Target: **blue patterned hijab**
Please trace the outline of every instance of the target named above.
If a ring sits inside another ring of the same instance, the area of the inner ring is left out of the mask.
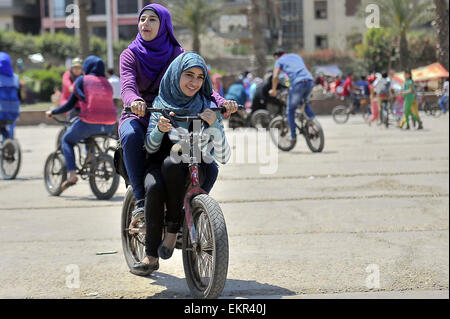
[[[185,52],[177,57],[170,65],[161,81],[159,94],[155,99],[152,106],[156,108],[166,109],[170,111],[174,111],[177,115],[195,115],[203,111],[211,105],[211,96],[213,92],[211,80],[208,73],[206,64],[203,58],[198,54],[191,52]],[[198,67],[202,69],[205,77],[201,89],[192,97],[186,96],[182,91],[180,87],[180,80],[182,72],[194,67]]]

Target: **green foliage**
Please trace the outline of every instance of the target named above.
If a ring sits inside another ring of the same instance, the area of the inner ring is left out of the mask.
[[[79,41],[73,36],[68,35],[62,32],[59,32],[54,34],[49,33],[45,33],[40,36],[36,36],[36,46],[37,52],[41,52],[45,57],[49,55],[55,58],[59,59],[64,60],[69,57],[73,57],[77,56],[80,48]]]
[[[36,53],[40,52],[36,44],[36,37],[31,35],[16,32],[12,32],[0,31],[0,50],[9,53],[19,53],[25,56]]]
[[[27,71],[23,74],[22,73],[22,78],[25,82],[26,86],[30,88],[34,92],[38,95],[40,101],[49,101],[55,87],[61,86],[62,80],[62,75],[66,69],[63,67],[54,67],[50,69],[34,69]]]
[[[387,70],[389,66],[389,61],[393,48],[392,44],[393,38],[389,31],[385,29],[381,28],[372,28],[367,31],[365,37],[363,44],[357,45],[355,48],[358,55],[364,62],[368,71],[371,72],[379,72]]]

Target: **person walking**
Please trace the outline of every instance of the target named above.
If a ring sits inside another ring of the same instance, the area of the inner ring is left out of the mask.
[[[404,113],[406,124],[406,129],[409,130],[410,128],[409,119],[411,116],[413,120],[419,123],[418,129],[423,129],[422,121],[413,113],[411,109],[415,100],[415,89],[414,82],[412,79],[411,71],[408,70],[404,72],[405,76],[405,83],[403,87],[403,90],[398,93],[404,96]]]

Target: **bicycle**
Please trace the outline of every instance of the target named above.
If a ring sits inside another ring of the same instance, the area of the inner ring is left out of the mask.
[[[119,184],[119,176],[115,171],[113,158],[99,145],[98,139],[104,144],[106,140],[110,138],[108,134],[99,134],[80,141],[75,146],[77,167],[76,172],[83,180],[88,180],[91,189],[96,198],[102,200],[110,199],[114,195],[118,188]],[[52,152],[47,158],[44,167],[44,181],[47,191],[54,196],[59,196],[63,191],[61,187],[63,183],[67,178],[67,173],[66,166],[62,150],[61,142],[59,142],[56,151]],[[80,144],[85,144],[90,153],[94,155],[94,159],[90,162],[88,154],[83,156]],[[66,130],[71,125],[71,121],[60,120],[55,117],[51,117],[56,121],[64,125]]]
[[[13,138],[8,138],[1,142],[0,143],[0,170],[2,177],[6,180],[10,180],[15,179],[19,171],[21,164],[21,149],[19,144],[17,140]],[[0,121],[0,129],[4,129],[8,125],[13,124],[13,121]]]
[[[296,111],[295,117],[296,119],[296,128],[301,135],[303,135],[310,150],[315,153],[322,152],[324,147],[325,139],[323,130],[320,124],[316,119],[312,120],[305,114],[304,109],[306,104],[302,104]],[[287,152],[293,149],[296,144],[296,140],[290,140],[290,129],[286,112],[286,103],[282,108],[281,114],[272,119],[269,124],[269,132],[272,142],[281,150]],[[288,91],[278,93],[278,99],[286,101]]]
[[[371,116],[371,114],[369,102],[369,98],[365,95],[357,94],[354,98],[349,105],[339,105],[335,106],[332,110],[332,116],[334,121],[338,124],[345,124],[349,119],[350,115],[355,114],[356,110],[357,103],[354,102],[359,102],[360,108],[361,113],[362,111],[362,116],[365,122],[368,122]],[[342,96],[341,100],[343,101],[344,99]]]
[[[101,144],[99,144],[105,154],[106,153],[111,152],[113,155],[118,146],[115,146],[111,145],[111,140],[115,141],[116,143],[119,141],[118,130],[118,121],[114,126],[113,130],[112,131],[108,136],[110,138],[104,138],[104,139]],[[61,145],[62,139],[67,130],[78,118],[79,117],[74,117],[72,118],[67,120],[67,124],[69,125],[64,125],[59,131],[57,135],[56,142],[56,148],[59,148]]]
[[[188,286],[191,293],[195,298],[208,299],[216,298],[220,296],[225,285],[228,269],[229,251],[227,230],[223,213],[218,203],[204,191],[200,188],[198,164],[194,156],[194,142],[198,140],[200,134],[191,131],[180,138],[186,142],[190,149],[189,160],[189,176],[188,181],[189,185],[184,200],[184,222],[177,236],[177,242],[175,248],[182,250],[183,266]],[[122,209],[121,224],[121,233],[123,249],[127,265],[131,270],[135,262],[140,262],[145,256],[145,219],[141,218],[131,226],[132,213],[134,209],[135,199],[130,185],[126,192]],[[192,123],[197,120],[202,120],[197,116],[170,116],[167,110],[147,108],[147,112],[158,112],[171,120],[173,127],[177,127],[175,121]],[[226,108],[218,108],[219,111],[224,112]],[[164,226],[163,237],[167,230]]]
[[[439,92],[436,93],[432,92],[429,93],[425,92],[418,92],[417,95],[419,106],[419,110],[423,110],[424,111],[426,115],[430,116],[439,117],[442,115],[442,110],[440,106],[437,102],[431,102],[424,97],[429,96],[435,96],[435,95],[439,97],[442,94]]]

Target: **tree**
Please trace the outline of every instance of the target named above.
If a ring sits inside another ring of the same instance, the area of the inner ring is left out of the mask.
[[[187,27],[191,31],[193,39],[193,50],[199,54],[201,46],[200,39],[200,35],[206,32],[207,27],[210,25],[217,9],[220,1],[212,2],[208,0],[174,0],[169,3],[169,7],[174,23]]]
[[[371,28],[366,33],[365,38],[363,43],[355,47],[359,57],[363,59],[367,68],[368,72],[378,72],[387,71],[390,65],[391,51],[392,49],[391,44],[393,40],[391,34],[380,28]]]
[[[266,59],[266,51],[267,53],[265,34],[264,32],[265,28],[265,16],[264,3],[259,0],[251,0],[250,18],[251,22],[250,27],[252,35],[253,42],[253,46],[255,58],[255,65],[256,69],[255,72],[258,77],[263,77],[265,73],[267,64]]]
[[[435,7],[436,17],[433,24],[437,31],[438,39],[438,44],[437,57],[439,62],[449,71],[449,5],[448,0],[434,0]]]
[[[89,29],[87,19],[87,17],[89,13],[90,7],[90,2],[87,0],[78,0],[80,19],[80,28],[79,32],[80,36],[80,54],[83,60],[90,54],[89,47]]]
[[[383,28],[387,28],[392,30],[394,35],[398,36],[399,40],[399,52],[400,68],[403,70],[409,67],[409,54],[407,36],[408,32],[415,27],[423,25],[432,19],[429,9],[432,4],[430,0],[366,0],[362,8],[366,8],[367,4],[376,4],[380,10],[380,26]]]

